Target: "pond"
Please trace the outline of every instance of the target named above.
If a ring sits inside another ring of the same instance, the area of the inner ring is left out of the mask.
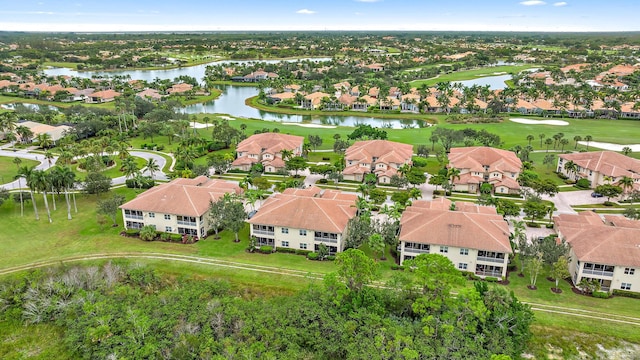
[[[217,87],[223,91],[222,95],[214,101],[186,106],[181,111],[188,114],[207,113],[229,114],[238,117],[260,119],[270,121],[297,123],[306,123],[328,125],[355,126],[359,124],[369,124],[376,127],[394,128],[417,127],[428,125],[422,121],[399,119],[382,119],[369,117],[349,116],[324,116],[292,115],[273,113],[256,109],[246,105],[245,100],[258,94],[258,89],[255,87],[217,85]]]
[[[160,79],[167,79],[171,80],[184,75],[192,77],[200,81],[204,78],[207,66],[223,65],[230,64],[254,64],[258,62],[270,63],[306,61],[319,62],[327,62],[333,59],[324,57],[322,58],[282,59],[283,60],[224,60],[193,66],[170,69],[146,70],[125,70],[103,71],[79,71],[67,68],[53,68],[45,69],[44,72],[47,76],[59,76],[63,75],[84,78],[123,76],[128,76],[132,79],[137,80],[142,80],[150,82],[157,78]]]

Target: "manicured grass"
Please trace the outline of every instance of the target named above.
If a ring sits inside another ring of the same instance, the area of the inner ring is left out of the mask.
[[[90,104],[82,102],[61,102],[42,100],[30,98],[26,98],[16,97],[12,96],[0,95],[0,104],[17,103],[25,103],[43,105],[47,105],[54,106],[60,108],[67,108],[76,105],[81,105],[91,107],[103,108],[108,109],[115,109],[115,103],[111,102],[96,104]]]
[[[443,74],[435,78],[411,81],[410,84],[415,87],[419,87],[423,85],[431,86],[441,82],[452,82],[468,80],[485,77],[504,75],[510,73],[515,73],[532,68],[538,67],[541,65],[527,64],[525,65],[508,65],[492,67],[486,67],[475,69],[458,71],[447,74]],[[494,74],[499,73],[501,74]]]
[[[2,184],[14,181],[14,180],[18,173],[18,167],[13,163],[14,157],[0,157],[0,184]],[[20,165],[21,167],[25,166],[30,167],[35,166],[39,164],[39,162],[33,160],[23,159],[21,158],[22,162]],[[24,186],[24,180],[23,183]]]

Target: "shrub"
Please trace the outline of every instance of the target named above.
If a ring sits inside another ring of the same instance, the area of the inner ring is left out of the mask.
[[[391,266],[391,270],[404,270],[405,268],[405,267],[401,265],[394,264],[392,265]]]
[[[170,234],[170,240],[173,242],[182,242],[182,235],[180,234]]]
[[[336,258],[336,256],[334,255],[328,255],[325,259],[329,261],[334,261]]]
[[[315,182],[318,184],[327,184],[328,182],[328,180],[324,178],[322,178],[318,180]]]
[[[207,150],[210,152],[220,150],[225,148],[225,144],[221,142],[212,141],[207,144]]]
[[[136,229],[129,229],[125,230],[125,232],[126,235],[131,237],[135,237],[139,236],[140,232],[140,230]]]
[[[528,227],[535,228],[539,228],[542,226],[538,223],[534,222],[529,222],[526,224]]]
[[[269,254],[273,252],[273,246],[261,246],[258,250],[260,253],[265,254]]]
[[[495,277],[485,277],[485,279],[484,280],[488,282],[498,282],[498,279]]]
[[[305,256],[310,253],[312,252],[308,250],[296,249],[295,252],[295,254],[300,255],[305,255]]]
[[[415,156],[413,157],[412,158],[413,166],[418,167],[423,167],[427,166],[428,162],[429,161],[425,158]]]
[[[126,179],[125,183],[128,189],[129,188],[148,189],[154,186],[155,185],[154,180],[149,177],[145,177],[141,179],[139,183],[136,183],[135,179]]]
[[[163,145],[159,145],[155,147],[155,150],[160,151],[161,151],[165,149],[165,146]]]
[[[602,204],[605,206],[609,206],[608,207],[616,205],[612,202],[610,201],[606,201]]]
[[[276,250],[277,252],[284,253],[291,253],[295,254],[296,253],[296,249],[294,249],[286,247],[277,247]]]
[[[163,241],[167,242],[171,240],[171,234],[169,233],[164,232],[160,234],[160,240]]]
[[[629,297],[631,298],[640,299],[640,293],[636,292],[629,291],[617,289],[614,289],[613,291],[613,295],[618,296]]]
[[[309,252],[307,255],[307,259],[312,260],[318,260],[318,254],[313,252]]]
[[[610,295],[608,292],[598,291],[594,291],[592,294],[593,297],[597,298],[606,299],[610,297]]]
[[[589,189],[591,184],[589,180],[587,179],[581,178],[583,179],[579,179],[574,186],[577,188],[584,189]]]
[[[552,229],[554,226],[554,224],[545,224],[545,227],[548,229]]]

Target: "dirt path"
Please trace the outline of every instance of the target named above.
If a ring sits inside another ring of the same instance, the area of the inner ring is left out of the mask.
[[[102,253],[54,259],[1,269],[0,276],[6,275],[18,272],[62,264],[96,260],[127,258],[128,259],[144,259],[176,261],[234,269],[311,279],[322,280],[325,274],[313,272],[269,266],[243,263],[219,259],[193,256],[158,253],[145,253],[123,252],[121,253]],[[531,306],[533,311],[552,313],[616,323],[622,323],[640,327],[640,318],[622,315],[558,306],[527,302],[522,302]],[[376,287],[383,287],[381,282],[376,282]]]

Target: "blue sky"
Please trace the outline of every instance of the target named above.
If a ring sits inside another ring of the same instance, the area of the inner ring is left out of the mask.
[[[41,31],[131,31],[252,30],[453,30],[500,31],[640,31],[640,22],[636,19],[640,11],[640,0],[612,0],[606,1],[584,0],[551,1],[529,0],[297,0],[233,0],[229,1],[211,0],[125,0],[98,1],[74,0],[2,0],[0,8],[0,30]]]

